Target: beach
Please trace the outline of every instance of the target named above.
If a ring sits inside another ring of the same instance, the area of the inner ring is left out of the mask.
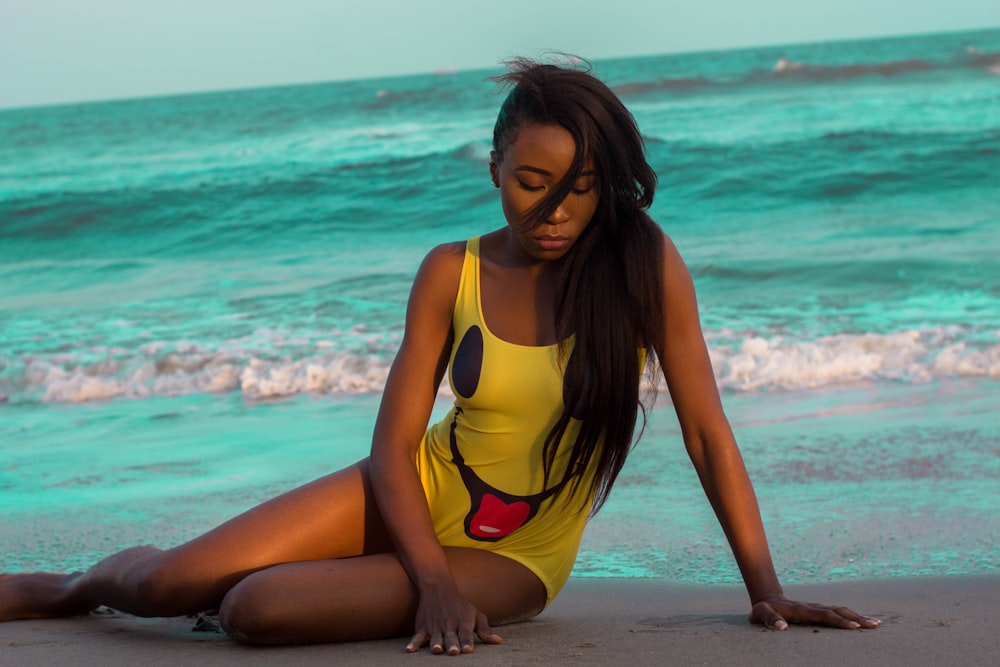
[[[661,386],[646,429],[604,508],[589,524],[565,592],[535,621],[504,628],[505,646],[481,646],[465,663],[1000,665],[996,625],[1000,596],[1000,307],[1000,204],[996,196],[999,29],[968,32],[618,59],[594,64],[638,120],[659,185],[651,213],[683,254],[698,292],[702,326],[724,405],[755,486],[778,575],[791,596],[845,604],[885,621],[877,632],[797,628],[779,634],[750,626],[738,570],[685,452],[669,394]],[[5,110],[0,120],[0,572],[73,571],[138,542],[171,547],[268,498],[365,457],[389,366],[401,343],[408,289],[423,255],[436,245],[490,232],[504,221],[489,175],[490,136],[501,98],[486,71],[423,75]],[[444,658],[402,655],[402,640],[291,649],[251,649],[213,632],[191,632],[194,619],[140,619],[105,612],[85,618],[0,624],[0,665],[381,664]],[[446,415],[453,395],[443,386],[432,419]]]
[[[993,397],[988,383],[945,387],[853,389],[835,393],[726,397],[727,408],[754,476],[779,575],[790,598],[844,605],[884,621],[879,630],[858,632],[794,626],[781,633],[748,624],[748,604],[731,556],[685,456],[669,403],[664,399],[607,506],[589,524],[573,578],[549,608],[533,621],[501,628],[503,646],[478,646],[475,654],[458,658],[468,665],[571,664],[696,665],[996,665],[1000,652],[996,621],[1000,591],[996,552],[1000,527],[993,484],[1000,473]],[[21,434],[27,445],[6,448],[5,469],[20,473],[5,491],[9,509],[0,519],[0,546],[5,570],[68,569],[88,565],[114,549],[143,542],[169,547],[282,490],[363,455],[377,403],[375,395],[340,401],[303,398],[262,405],[243,405],[231,396],[96,404],[7,422],[8,432]],[[0,623],[0,665],[225,665],[402,664],[449,657],[403,654],[403,638],[329,647],[245,648],[217,632],[194,632],[194,618],[143,619],[117,613],[97,613],[81,618]],[[290,442],[251,433],[264,422],[272,433],[311,423],[311,435]],[[74,419],[75,441],[61,442],[66,426],[51,418]],[[346,430],[356,436],[353,447],[330,448]],[[938,453],[947,447],[963,452],[946,460]]]
[[[840,667],[844,665],[927,666],[994,666],[1000,659],[1000,635],[996,631],[997,601],[1000,597],[1000,576],[959,576],[955,577],[915,577],[794,586],[785,592],[794,597],[843,603],[883,620],[878,630],[853,631],[795,625],[780,633],[747,623],[744,591],[740,587],[680,585],[659,579],[572,579],[562,594],[535,620],[499,628],[503,645],[477,645],[474,653],[457,657],[431,655],[426,649],[410,656],[404,653],[405,638],[336,645],[261,648],[239,645],[217,631],[195,632],[192,618],[142,619],[116,613],[99,613],[72,619],[14,622],[0,625],[0,664],[26,667],[66,665],[88,666],[197,664],[206,667],[229,665],[401,665],[460,659],[462,666],[596,664],[644,666],[681,665],[803,665]]]

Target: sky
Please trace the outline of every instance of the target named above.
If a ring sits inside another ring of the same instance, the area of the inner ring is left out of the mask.
[[[490,69],[512,55],[536,56],[547,51],[567,52],[593,59],[1000,27],[1000,0],[575,0],[221,0],[0,0],[0,108],[410,74],[446,69]]]

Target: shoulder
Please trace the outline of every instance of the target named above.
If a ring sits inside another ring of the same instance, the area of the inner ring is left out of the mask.
[[[410,297],[410,308],[437,308],[450,310],[454,303],[457,294],[466,248],[466,241],[459,241],[439,245],[430,250],[423,259],[415,277]]]
[[[688,348],[701,340],[700,318],[695,285],[691,274],[677,247],[668,235],[664,233],[662,251],[662,280],[663,316],[665,317],[666,343],[680,344],[684,348]]]
[[[668,266],[678,262],[683,263],[676,245],[669,235],[661,228],[657,227],[659,238],[663,253],[663,261],[666,269],[670,267]]]
[[[661,231],[662,241],[662,268],[667,294],[679,288],[684,289],[689,289],[692,282],[689,270],[678,249],[674,242],[666,233]]]
[[[456,285],[463,266],[467,243],[463,240],[439,245],[430,250],[423,259],[417,273],[417,281],[448,282],[454,280]]]
[[[424,259],[433,259],[442,261],[455,260],[461,261],[465,256],[465,248],[468,243],[467,241],[452,241],[449,243],[444,243],[433,247]]]

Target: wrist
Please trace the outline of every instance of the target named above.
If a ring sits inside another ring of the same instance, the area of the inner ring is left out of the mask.
[[[414,584],[418,591],[421,595],[451,588],[456,586],[453,576],[449,570],[435,570],[421,573],[413,578]]]
[[[784,592],[780,585],[775,587],[769,587],[765,589],[757,590],[748,588],[748,594],[750,599],[751,605],[776,598],[784,598],[785,596]]]
[[[769,561],[764,566],[755,568],[741,567],[741,572],[748,595],[752,604],[773,597],[784,597],[784,592],[773,566]]]

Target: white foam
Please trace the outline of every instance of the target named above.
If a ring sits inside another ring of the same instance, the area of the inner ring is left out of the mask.
[[[40,355],[27,356],[21,360],[20,373],[10,373],[0,379],[0,397],[57,402],[78,403],[122,397],[131,398],[239,391],[249,399],[277,398],[302,393],[374,393],[382,391],[391,361],[385,357],[326,351],[317,345],[319,353],[299,359],[284,357],[273,359],[221,350],[205,352],[197,348],[175,346],[175,351],[161,356],[164,345],[151,345],[136,353],[108,357],[86,364],[74,354],[63,353],[47,357]]]
[[[1000,377],[1000,344],[971,347],[966,342],[948,343],[955,335],[954,329],[950,328],[923,332],[912,330],[887,334],[840,334],[809,341],[789,341],[780,336],[771,338],[749,337],[737,345],[718,344],[711,348],[710,353],[720,387],[742,391],[765,389],[802,389],[869,381],[927,382],[937,378],[964,376]]]
[[[226,341],[216,350],[188,341],[147,343],[135,351],[116,346],[0,359],[0,401],[44,401],[75,403],[113,399],[239,391],[246,399],[259,400],[303,394],[358,394],[382,392],[396,344],[354,341],[352,350],[345,351],[338,340],[321,339],[309,345],[297,340],[290,351],[287,338],[262,336],[254,340]],[[955,326],[888,333],[839,334],[808,341],[724,330],[706,333],[719,387],[732,391],[800,390],[863,382],[923,383],[942,378],[974,376],[1000,379],[1000,347],[1000,331],[991,339]],[[445,383],[440,393],[449,394]]]
[[[251,398],[268,398],[294,395],[300,393],[348,393],[355,394],[379,392],[384,388],[390,361],[376,357],[366,357],[350,354],[342,354],[319,358],[311,358],[289,363],[285,362],[268,362],[253,358],[239,376],[239,386],[244,395]]]

